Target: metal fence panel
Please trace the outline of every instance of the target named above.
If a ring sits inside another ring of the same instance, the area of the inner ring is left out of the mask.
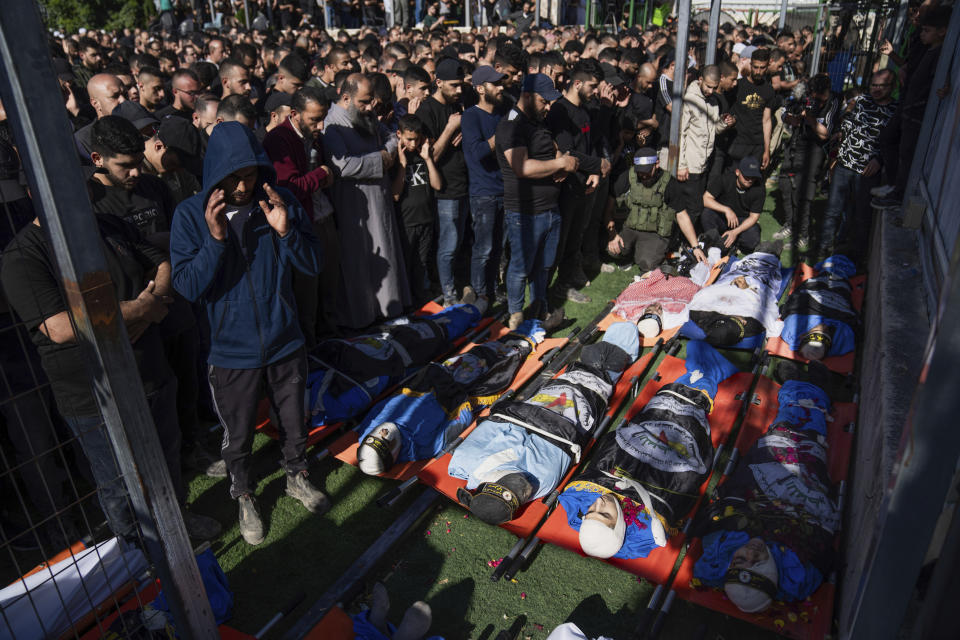
[[[88,613],[87,622],[105,633],[110,611],[117,612],[122,591],[139,593],[146,553],[162,583],[181,637],[214,639],[218,634],[181,517],[180,510],[134,360],[82,178],[60,92],[46,49],[45,33],[34,1],[7,0],[0,15],[0,92],[25,166],[32,196],[46,240],[46,255],[53,255],[57,265],[46,270],[47,278],[61,285],[58,298],[69,313],[70,326],[85,358],[86,371],[70,371],[70,379],[93,387],[100,415],[74,415],[70,403],[58,403],[72,435],[41,443],[32,441],[11,460],[4,456],[6,482],[12,483],[17,500],[10,507],[25,519],[28,532],[38,543],[51,533],[40,528],[52,522],[61,539],[38,545],[41,559],[52,557],[56,546],[74,541],[66,517],[76,512],[88,543],[103,538],[91,501],[91,485],[68,459],[65,449],[80,440],[87,458],[95,467],[101,489],[122,484],[127,494],[119,493],[110,512],[122,514],[132,507],[139,527],[119,531],[136,548],[108,562],[106,547],[97,546],[86,559],[92,574],[78,581],[78,593],[69,596],[49,569],[11,587],[26,592],[12,595],[3,606],[3,622],[9,627],[24,619],[16,610],[53,624],[52,618],[40,604],[40,588],[48,588],[52,612],[75,611]],[[23,328],[7,313],[8,343],[21,350],[2,362],[8,387],[4,402],[9,434],[16,438],[25,428],[54,435],[57,419],[48,400],[41,400],[46,415],[30,415],[19,405],[33,393],[42,398],[48,389],[39,377],[24,380],[12,363],[30,359],[29,345],[23,339],[23,329],[35,329],[42,317]],[[55,507],[52,517],[42,494],[38,505],[27,494],[31,473],[50,473],[50,451],[71,478],[71,491],[62,499],[45,480],[44,492]],[[11,580],[28,573],[33,559],[17,557],[16,541],[24,536],[8,537],[4,526],[4,540],[10,559],[6,577]],[[68,552],[63,568],[67,573],[80,571],[77,553]],[[82,615],[69,616],[65,631],[79,636]],[[39,633],[35,624],[26,637],[47,637],[58,633]],[[29,287],[38,296],[37,283],[28,279]],[[128,637],[132,631],[121,628],[119,635]],[[107,583],[95,589],[96,577]],[[13,387],[13,382],[27,383],[24,388]],[[110,567],[120,568],[111,578]],[[132,560],[139,554],[143,565]],[[12,249],[23,251],[26,243]]]

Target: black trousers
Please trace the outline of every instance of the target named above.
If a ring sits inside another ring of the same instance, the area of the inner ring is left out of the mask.
[[[590,212],[588,208],[588,199],[584,185],[578,182],[574,176],[570,176],[562,183],[559,207],[562,218],[560,240],[557,249],[555,267],[558,273],[557,283],[564,287],[573,287],[575,278],[582,270],[581,246],[585,229],[590,219]]]
[[[254,493],[255,482],[250,473],[250,457],[261,393],[265,393],[275,413],[282,454],[282,466],[287,473],[294,473],[307,469],[305,453],[307,438],[304,401],[307,372],[306,352],[302,349],[280,361],[257,369],[230,369],[209,365],[208,376],[215,407],[224,429],[221,453],[231,480],[230,495],[234,498]]]
[[[761,231],[759,223],[751,227],[739,235],[733,246],[729,249],[723,251],[724,255],[738,249],[745,254],[752,253],[761,240]],[[730,230],[725,216],[721,213],[711,209],[705,208],[702,213],[700,219],[702,227],[705,232],[715,228],[720,235]]]
[[[645,232],[623,227],[619,232],[624,244],[619,254],[610,253],[611,257],[618,258],[632,258],[633,263],[639,266],[641,272],[647,272],[660,265],[665,257],[669,243],[667,239],[654,232]]]

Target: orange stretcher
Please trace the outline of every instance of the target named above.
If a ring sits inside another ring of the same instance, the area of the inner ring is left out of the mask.
[[[139,584],[134,580],[128,580],[114,590],[111,594],[63,633],[60,637],[64,639],[78,637],[82,640],[97,640],[104,637],[104,633],[122,613],[139,608],[143,604],[151,603],[160,592],[159,582],[155,579],[144,586]],[[25,573],[19,580],[26,578],[73,556],[88,548],[84,541],[78,541]],[[218,629],[223,640],[253,640],[254,637],[243,633],[224,625],[219,625]]]
[[[742,407],[753,381],[754,374],[750,372],[739,372],[721,383],[714,401],[714,410],[708,415],[715,460],[735,427]],[[647,557],[631,559],[611,558],[603,561],[656,584],[666,584],[673,570],[685,539],[683,532],[678,531],[668,539],[666,546],[654,549]],[[640,412],[662,387],[682,376],[686,371],[683,359],[667,355],[658,367],[656,375],[648,383],[632,404],[623,420],[628,421]],[[584,556],[579,543],[579,533],[569,526],[565,511],[558,506],[535,535],[542,542],[549,543]],[[710,481],[711,473],[698,490],[699,498],[685,519],[689,519],[699,506]]]
[[[852,374],[855,366],[856,350],[843,355],[828,357],[822,360],[823,364],[832,371],[845,375]],[[768,339],[765,349],[772,355],[805,363],[810,361],[795,352],[779,337]],[[862,312],[866,289],[866,275],[858,275],[850,278],[851,290],[851,300],[853,307],[858,313]],[[793,283],[789,291],[788,296],[803,282],[815,275],[814,268],[802,262],[795,272]]]
[[[545,363],[544,356],[565,345],[570,339],[564,338],[549,338],[537,345],[518,370],[510,385],[503,393],[517,390],[524,385],[541,370]],[[329,452],[341,461],[358,467],[357,452],[359,444],[359,432],[351,429],[333,442],[329,447]],[[426,459],[397,464],[378,477],[404,481],[418,474],[433,459]],[[499,339],[509,333],[509,329],[501,323],[493,322],[487,341]],[[464,438],[475,428],[479,421],[489,413],[489,407],[482,410],[459,436]],[[472,341],[463,347],[461,351],[466,352],[478,343]]]
[[[273,439],[279,439],[279,433],[272,423],[270,415],[270,402],[265,396],[261,401],[259,406],[256,429]],[[494,318],[488,316],[482,318],[476,326],[464,335],[452,341],[450,349],[440,357],[447,357],[451,352],[461,350],[476,335],[492,325]],[[307,446],[312,446],[323,440],[332,434],[342,429],[344,422],[336,422],[310,428],[307,435]],[[414,315],[423,316],[435,314],[443,310],[443,306],[430,300]],[[394,385],[383,392],[371,402],[372,406],[395,391],[399,385]]]
[[[339,606],[333,606],[326,614],[304,637],[304,640],[352,640],[356,637],[353,619]]]
[[[651,347],[655,345],[658,339],[662,339],[666,342],[675,336],[679,331],[682,325],[665,329],[657,336],[652,338],[642,338],[644,347]],[[705,287],[714,283],[722,273],[728,264],[729,256],[725,256],[714,264],[707,280],[703,286]],[[604,332],[612,323],[626,320],[612,310],[597,326]]]
[[[791,603],[775,602],[768,610],[758,613],[744,613],[729,600],[722,591],[698,585],[693,578],[694,565],[702,554],[701,538],[694,538],[674,580],[673,589],[680,598],[718,612],[738,618],[760,627],[769,629],[796,640],[822,640],[830,633],[836,586],[835,574],[831,574],[814,594],[804,601]],[[835,484],[841,484],[840,503],[842,510],[844,487],[848,473],[857,405],[853,403],[834,403],[831,412],[832,421],[827,421],[828,468],[831,479]],[[763,435],[776,416],[778,407],[777,396],[780,386],[769,378],[760,377],[754,397],[760,403],[751,406],[736,441],[736,452],[745,452]],[[835,546],[840,545],[838,534]]]
[[[452,454],[448,453],[428,464],[419,474],[420,481],[457,503],[457,490],[466,487],[466,480],[451,477],[448,472]],[[632,388],[655,357],[659,356],[659,349],[655,349],[642,356],[624,372],[616,384],[603,419],[607,424],[617,414],[622,404],[631,393]],[[515,519],[500,525],[521,539],[531,534],[540,524],[553,504],[548,496],[521,506]],[[573,463],[559,485],[564,486],[579,466]],[[581,460],[585,460],[596,440],[592,439],[584,446]]]

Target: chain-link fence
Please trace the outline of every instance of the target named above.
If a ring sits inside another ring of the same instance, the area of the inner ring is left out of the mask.
[[[170,378],[143,372],[165,371],[160,333],[135,317],[129,302],[152,280],[160,280],[167,259],[92,214],[61,95],[46,49],[46,39],[36,5],[28,0],[9,0],[0,14],[0,96],[7,119],[0,123],[0,242],[4,249],[0,263],[0,551],[0,638],[150,637],[174,623],[184,637],[215,637],[216,629],[181,513],[179,430],[175,413],[176,385]],[[165,605],[155,599],[161,580]]]

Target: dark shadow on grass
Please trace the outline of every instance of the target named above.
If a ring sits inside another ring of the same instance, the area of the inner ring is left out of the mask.
[[[611,611],[600,594],[594,594],[580,602],[577,606],[567,617],[565,621],[575,623],[589,637],[605,636],[610,637],[623,638],[631,636],[635,630],[640,620],[640,613],[646,605],[646,597],[642,603],[636,603],[635,609],[631,610],[625,606],[615,612]]]

